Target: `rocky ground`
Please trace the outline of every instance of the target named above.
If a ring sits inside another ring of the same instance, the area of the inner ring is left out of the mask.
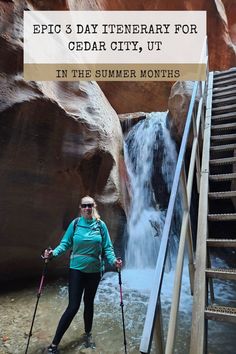
[[[19,291],[15,291],[0,295],[0,354],[21,354],[25,353],[28,335],[30,328],[37,297],[37,289],[32,288]],[[56,326],[60,316],[67,303],[67,288],[61,284],[50,284],[45,287],[40,298],[33,329],[33,334],[31,338],[28,354],[33,354],[46,353],[45,349],[51,340]],[[82,314],[81,309],[63,339],[60,348],[60,353],[103,354],[115,354],[124,353],[122,346],[122,340],[119,344],[120,339],[116,335],[116,331],[113,326],[113,337],[110,333],[111,328],[102,328],[101,323],[94,326],[94,338],[96,342],[96,349],[84,348],[80,337],[83,333]],[[137,349],[129,352],[132,353],[138,353]],[[110,338],[108,343],[106,338]]]

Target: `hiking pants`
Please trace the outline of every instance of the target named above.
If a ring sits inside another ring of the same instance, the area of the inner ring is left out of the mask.
[[[69,301],[68,306],[65,311],[60,320],[52,344],[58,345],[62,337],[72,321],[79,309],[83,292],[84,294],[83,298],[84,304],[84,320],[85,332],[87,333],[91,332],[93,320],[94,306],[94,300],[101,276],[100,273],[86,273],[73,269],[69,269]]]

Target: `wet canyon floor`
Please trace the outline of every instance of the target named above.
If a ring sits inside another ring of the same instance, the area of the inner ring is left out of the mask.
[[[116,273],[110,273],[105,275],[105,279],[101,281],[96,297],[93,331],[93,336],[96,343],[96,349],[88,349],[84,348],[81,338],[84,331],[83,324],[83,302],[79,311],[63,338],[60,344],[60,353],[66,353],[70,354],[74,353],[115,354],[124,353],[124,342],[120,301],[118,278]],[[34,310],[37,299],[37,286],[18,291],[13,291],[0,295],[0,354],[10,354],[25,353],[28,335],[30,328]],[[45,285],[41,296],[39,302],[28,352],[29,354],[46,353],[46,348],[50,344],[59,320],[68,303],[67,288],[67,284],[65,280],[60,280]],[[128,353],[133,354],[139,353],[139,342],[142,329],[143,318],[146,310],[147,296],[134,291],[128,293],[124,290],[123,298],[124,304],[126,327],[127,347]],[[132,311],[128,305],[132,299]]]
[[[60,345],[60,353],[77,354],[81,353],[104,354],[124,354],[124,343],[118,279],[117,273],[106,273],[99,286],[95,301],[95,308],[93,334],[96,344],[96,349],[85,349],[82,344],[81,337],[84,331],[83,324],[83,304],[63,338]],[[25,354],[27,339],[37,298],[37,285],[26,289],[0,294],[0,354]],[[123,285],[123,295],[127,349],[127,354],[139,354],[139,348],[150,290],[153,279],[153,271],[123,270],[122,275]],[[29,348],[28,354],[46,353],[45,349],[50,344],[60,317],[67,306],[67,284],[65,280],[53,281],[55,282],[46,283],[40,298]],[[188,354],[191,326],[191,312],[192,298],[190,294],[189,281],[186,270],[183,280],[182,291],[176,338],[176,345],[175,354]],[[209,321],[209,341],[208,354],[235,354],[236,338],[235,334],[236,328],[235,324],[225,324]],[[166,332],[171,303],[171,293],[174,276],[174,272],[165,273],[163,282],[162,303],[162,312],[164,332]],[[226,290],[225,285],[219,285],[216,295],[219,299],[223,299]],[[236,291],[233,283],[232,290],[228,297],[232,304],[236,301],[235,297]],[[154,344],[151,353],[156,353]]]

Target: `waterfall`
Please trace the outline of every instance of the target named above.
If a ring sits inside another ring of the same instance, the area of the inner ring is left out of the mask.
[[[130,212],[127,225],[128,237],[126,256],[126,267],[139,269],[150,268],[154,268],[159,250],[160,240],[164,224],[166,210],[160,209],[160,202],[156,197],[153,186],[153,179],[155,179],[154,163],[156,158],[160,159],[160,153],[162,156],[162,164],[159,168],[159,172],[162,176],[167,191],[170,192],[174,174],[177,157],[174,143],[166,126],[167,112],[150,113],[147,118],[135,125],[129,133],[125,141],[124,150],[125,161],[130,182],[131,192],[131,199]]]

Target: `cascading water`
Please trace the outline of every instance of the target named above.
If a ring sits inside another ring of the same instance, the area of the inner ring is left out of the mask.
[[[162,113],[152,113],[144,120],[135,125],[130,131],[126,139],[124,149],[125,161],[129,177],[131,192],[131,198],[130,211],[127,222],[128,241],[126,250],[125,267],[122,272],[124,294],[125,316],[125,321],[129,348],[128,353],[139,353],[140,336],[142,332],[149,295],[155,266],[158,254],[161,236],[165,218],[166,209],[162,207],[163,201],[158,200],[158,189],[164,189],[163,197],[167,198],[171,188],[177,159],[176,149],[166,125],[167,112]],[[114,311],[116,298],[118,290],[117,275],[107,273],[103,281],[103,287],[99,288],[97,305],[102,306],[106,297],[106,307],[111,306],[109,313],[112,313],[111,317],[114,322]],[[165,310],[170,307],[170,285],[165,285]],[[169,272],[167,276],[167,284],[173,284],[173,272]],[[158,174],[163,185],[155,186],[155,179]],[[188,277],[184,282],[188,287]],[[158,158],[158,166],[154,161]],[[153,346],[153,354],[155,351],[155,346]],[[158,173],[154,170],[158,167]],[[168,201],[164,200],[166,206]]]
[[[159,210],[159,201],[155,199],[154,190],[152,185],[154,160],[158,155],[162,154],[161,165],[157,168],[161,169],[161,175],[169,193],[172,184],[176,161],[176,151],[174,143],[171,139],[169,131],[166,126],[166,112],[160,113],[151,113],[146,120],[139,122],[130,132],[127,137],[124,149],[125,153],[125,160],[131,186],[131,200],[130,213],[127,226],[129,236],[126,253],[126,267],[139,269],[148,268],[154,268],[158,253],[161,235],[164,223],[165,215],[165,210]]]

